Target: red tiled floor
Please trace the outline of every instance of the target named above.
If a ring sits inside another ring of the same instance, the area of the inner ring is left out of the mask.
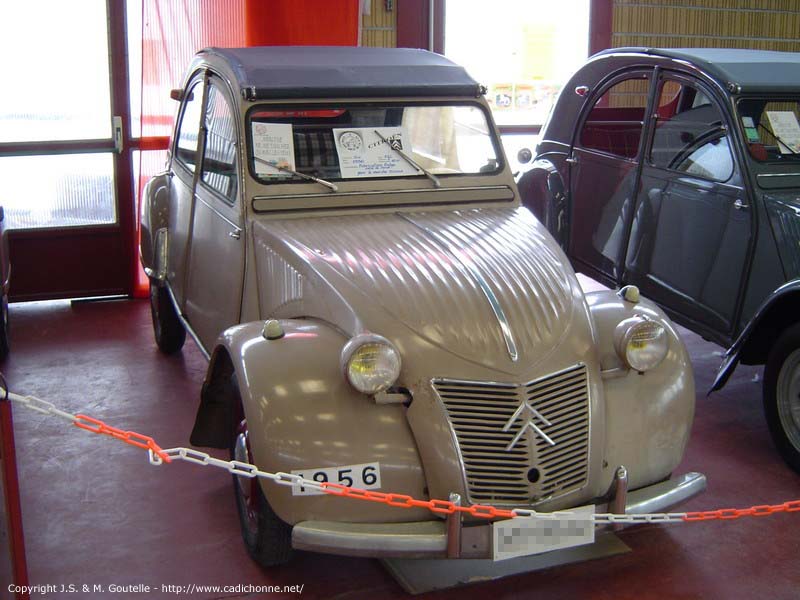
[[[290,566],[264,573],[249,560],[241,543],[229,476],[220,470],[183,463],[152,468],[143,452],[79,430],[33,412],[17,409],[15,415],[30,579],[33,584],[77,585],[146,584],[156,588],[152,594],[58,594],[45,597],[94,598],[188,597],[198,599],[267,597],[230,593],[161,594],[161,584],[278,585],[304,584],[303,598],[402,598],[406,595],[376,561],[300,553]],[[206,362],[190,341],[178,356],[166,358],[154,348],[147,303],[140,300],[76,304],[62,303],[12,305],[11,356],[3,367],[13,391],[36,395],[72,412],[84,412],[117,426],[151,435],[165,447],[187,445]],[[800,513],[756,519],[677,525],[642,525],[619,534],[634,550],[628,554],[428,595],[432,598],[659,598],[800,598]],[[741,368],[724,391],[707,399],[705,395],[720,359],[720,348],[684,331],[695,365],[698,392],[697,413],[692,437],[680,472],[695,470],[708,474],[709,491],[684,505],[687,510],[750,506],[800,498],[800,477],[785,467],[770,443],[760,406],[760,368]],[[297,594],[272,594],[268,598],[293,597]]]

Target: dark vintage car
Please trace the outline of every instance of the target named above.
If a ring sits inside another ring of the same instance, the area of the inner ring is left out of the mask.
[[[674,320],[729,349],[711,391],[722,388],[737,364],[766,365],[763,384],[764,408],[774,443],[790,466],[800,472],[800,219],[800,53],[721,49],[679,49],[618,48],[597,54],[574,75],[561,94],[545,127],[533,162],[518,181],[523,200],[565,248],[576,269],[611,286],[637,285],[643,294],[661,305]]]

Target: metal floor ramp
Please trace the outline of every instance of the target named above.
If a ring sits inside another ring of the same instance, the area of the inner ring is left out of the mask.
[[[500,561],[477,559],[385,559],[381,561],[398,583],[410,594],[417,594],[503,578],[513,575],[541,570],[556,566],[611,556],[627,552],[631,549],[615,535],[611,533],[606,533],[597,536],[596,541],[591,544],[529,556]]]

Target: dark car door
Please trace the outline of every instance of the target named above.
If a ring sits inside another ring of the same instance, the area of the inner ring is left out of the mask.
[[[576,268],[613,286],[620,278],[624,255],[626,238],[636,196],[640,149],[653,70],[637,69],[616,77],[599,89],[590,101],[591,108],[585,114],[575,137],[570,158],[570,211],[569,254]]]
[[[741,174],[731,149],[730,124],[712,94],[698,82],[665,71],[659,77],[656,103],[651,120],[653,125],[645,151],[637,197],[636,209],[627,250],[623,282],[637,284],[644,295],[658,302],[680,320],[698,330],[721,336],[730,333],[738,304],[751,235],[751,214]]]

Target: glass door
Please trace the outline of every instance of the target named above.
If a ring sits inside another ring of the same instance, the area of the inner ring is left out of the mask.
[[[129,106],[125,52],[125,0],[84,0],[75,3],[56,0],[27,0],[23,2],[4,2],[0,8],[0,51],[4,57],[4,83],[0,101],[0,203],[4,210],[9,238],[12,269],[10,295],[12,300],[79,297],[130,293],[133,279],[134,251],[134,225],[128,140]]]

